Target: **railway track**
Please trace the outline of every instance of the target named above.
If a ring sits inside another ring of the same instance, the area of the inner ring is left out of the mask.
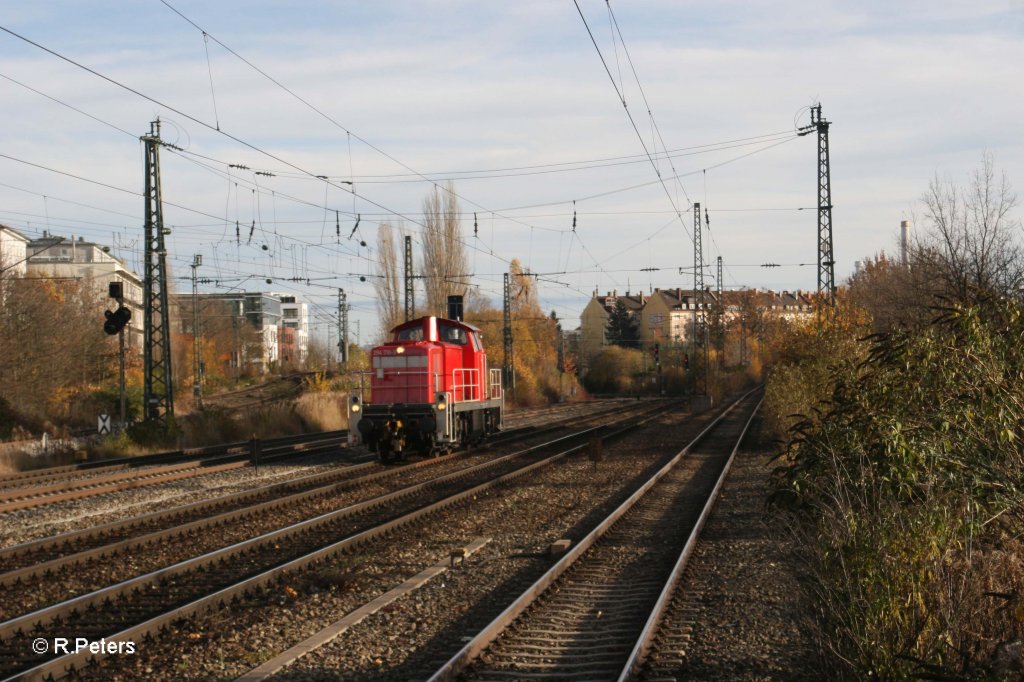
[[[86,477],[160,464],[172,464],[189,461],[224,462],[248,456],[251,452],[251,441],[243,441],[196,448],[191,448],[134,456],[96,460],[69,465],[42,468],[0,475],[0,489],[4,489],[28,485],[35,485],[79,477]],[[346,439],[347,429],[309,434],[301,434],[260,440],[263,448],[275,448],[320,440]]]
[[[407,487],[264,534],[112,586],[0,623],[0,678],[31,679],[64,674],[69,667],[80,665],[94,655],[89,652],[56,658],[31,652],[29,637],[52,638],[69,631],[94,640],[123,641],[154,633],[169,622],[213,607],[245,591],[260,586],[284,574],[394,530],[510,477],[517,476],[587,446],[580,444],[559,452],[550,451],[571,438],[565,435],[557,440]],[[591,427],[575,434],[576,440],[609,430],[609,426]]]
[[[19,480],[24,485],[8,485],[0,490],[0,513],[36,507],[44,505],[162,484],[247,467],[254,463],[251,448],[248,444],[242,447],[236,445],[224,446],[220,453],[180,463],[159,465],[138,468],[120,464],[94,469],[64,471]],[[346,434],[339,432],[308,435],[300,440],[294,437],[261,443],[258,458],[258,463],[267,463],[293,457],[314,455],[338,449],[345,444]]]
[[[0,474],[0,502],[13,498],[17,489],[59,482],[74,482],[150,466],[201,462],[210,465],[235,461],[251,457],[252,441],[241,441],[198,448],[193,448],[134,456],[84,462],[76,464],[43,468],[20,472]],[[505,419],[515,433],[535,426],[537,421],[549,421],[552,414],[560,415],[556,420],[580,418],[611,412],[619,408],[624,401],[610,401],[611,406],[593,410],[594,402],[564,404],[559,406],[510,412]],[[272,461],[277,450],[286,450],[286,445],[298,449],[308,448],[318,440],[344,443],[348,433],[347,429],[310,434],[303,434],[260,440],[265,461]]]
[[[707,428],[496,618],[430,677],[435,681],[463,678],[485,680],[532,679],[569,680],[628,679],[640,665],[651,644],[656,627],[757,406],[755,394],[748,394]]]
[[[86,592],[97,584],[130,577],[219,547],[360,501],[372,494],[390,492],[466,467],[465,458],[458,454],[425,460],[403,467],[386,467],[373,461],[178,508],[0,550],[0,615],[2,619]],[[564,429],[565,424],[554,424],[545,429],[529,428],[515,434],[506,434],[505,439],[533,437]],[[482,461],[491,455],[484,453],[468,459]],[[604,413],[590,416],[590,420],[605,419]],[[119,558],[132,556],[130,565]]]
[[[339,470],[309,475],[283,482],[146,514],[89,528],[40,539],[0,549],[0,588],[17,584],[22,591],[26,589],[25,581],[35,577],[50,576],[68,566],[75,566],[93,559],[106,558],[204,528],[215,523],[223,523],[252,512],[311,501],[355,486],[368,484],[415,469],[442,465],[455,460],[461,453],[420,461],[398,467],[386,467],[373,461],[360,462]],[[530,426],[504,433],[490,441],[492,446],[529,437],[540,437],[563,429],[570,423],[577,425],[600,419],[621,408],[615,407],[581,417],[574,416],[542,426]]]

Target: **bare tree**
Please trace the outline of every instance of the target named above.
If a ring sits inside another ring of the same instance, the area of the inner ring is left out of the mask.
[[[402,232],[400,227],[398,236],[394,227],[388,223],[382,223],[378,229],[378,246],[377,277],[374,282],[374,287],[378,301],[378,315],[382,329],[382,333],[386,335],[393,327],[403,321],[404,311],[401,288],[403,280],[398,253],[402,249],[396,242]]]
[[[445,316],[448,295],[466,295],[468,276],[468,260],[465,246],[461,240],[458,203],[453,183],[449,182],[445,187],[443,196],[437,185],[424,201],[423,253],[421,271],[426,297],[426,314]]]
[[[540,311],[539,301],[534,278],[528,269],[524,269],[518,258],[513,258],[509,266],[510,282],[510,305],[514,315],[520,315],[526,312],[536,317]]]
[[[933,178],[923,199],[928,231],[912,251],[912,267],[924,268],[934,277],[939,293],[961,300],[969,300],[976,291],[986,291],[1004,295],[1019,293],[1024,281],[1024,251],[1017,235],[1021,224],[1011,216],[1018,200],[1004,171],[997,176],[993,156],[986,152],[979,167],[972,173],[968,187],[959,187],[950,179]]]
[[[922,327],[935,317],[936,296],[940,291],[932,274],[933,267],[921,257],[922,248],[914,248],[910,255],[910,267],[906,267],[898,261],[888,258],[884,252],[862,260],[862,268],[849,279],[849,290],[851,302],[867,311],[871,315],[873,332],[884,333],[900,328],[914,329]]]

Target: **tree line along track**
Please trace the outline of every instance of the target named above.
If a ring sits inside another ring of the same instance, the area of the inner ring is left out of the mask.
[[[734,455],[758,405],[750,393],[732,409],[720,417],[485,628],[432,676],[432,681],[453,679],[460,675],[468,679],[494,680],[503,679],[627,679],[636,669],[648,649],[661,614],[712,505]]]
[[[37,679],[40,675],[62,674],[68,665],[81,665],[91,654],[46,660],[46,656],[32,655],[27,637],[57,636],[57,630],[95,639],[121,640],[155,632],[171,621],[211,607],[291,571],[387,533],[466,498],[509,477],[520,476],[559,457],[587,446],[583,443],[557,454],[543,453],[539,446],[347,507],[201,556],[14,620],[0,624],[0,675],[12,675],[12,679]],[[607,426],[585,430],[579,437],[611,428]]]

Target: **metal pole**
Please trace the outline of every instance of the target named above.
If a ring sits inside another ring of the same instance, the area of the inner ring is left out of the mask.
[[[406,321],[413,319],[415,315],[414,272],[412,246],[412,240],[411,236],[405,236],[404,241],[405,308],[404,312]]]
[[[725,308],[723,296],[723,263],[722,256],[717,256],[717,299],[715,321],[715,327],[716,337],[715,339],[718,356],[718,367],[721,368],[724,361],[724,341],[725,337],[724,322],[724,318]]]
[[[746,330],[746,316],[744,312],[741,312],[740,320],[741,328],[740,351],[740,363],[741,367],[747,364]]]
[[[242,353],[240,337],[240,321],[238,315],[232,315],[231,318],[234,337],[234,352],[235,368],[234,377],[237,382],[240,377],[240,369],[242,357]]]
[[[506,389],[511,388],[514,393],[513,360],[513,334],[511,320],[510,285],[509,273],[504,273],[503,300],[503,327],[504,357],[503,378]]]
[[[194,382],[193,391],[198,409],[202,409],[203,405],[202,398],[202,351],[199,327],[198,292],[197,283],[197,270],[202,262],[201,254],[195,254],[192,265],[192,295],[193,317],[193,364]]]
[[[349,343],[348,326],[348,315],[347,296],[344,289],[339,289],[339,296],[338,300],[339,312],[339,356],[341,365],[346,365],[348,361],[348,347]]]
[[[126,393],[125,370],[125,331],[123,327],[119,332],[119,387],[120,409],[120,429],[123,431],[126,425]]]
[[[703,318],[701,311],[704,295],[703,259],[702,246],[702,233],[700,207],[700,202],[695,202],[694,207],[694,280],[693,303],[694,307],[693,328],[693,362],[697,361],[696,353],[698,340],[700,338],[699,323]],[[705,344],[705,362],[702,371],[704,375],[704,395],[707,395],[707,350]]]
[[[821,104],[811,108],[811,119],[818,132],[818,264],[819,326],[822,319],[822,307],[827,305],[830,312],[835,306],[835,287],[832,218],[831,212],[832,208],[830,184],[830,164],[828,134],[830,122],[823,118]]]
[[[152,122],[150,134],[142,137],[145,149],[145,240],[143,309],[144,317],[144,418],[167,427],[174,414],[173,398],[173,376],[171,366],[170,337],[168,314],[168,296],[165,236],[170,231],[163,226],[161,185],[159,164],[160,124],[159,120]]]

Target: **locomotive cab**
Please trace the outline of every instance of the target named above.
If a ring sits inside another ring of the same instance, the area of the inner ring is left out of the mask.
[[[401,458],[408,451],[436,454],[479,441],[501,428],[503,400],[500,371],[489,369],[479,329],[458,320],[427,316],[394,327],[390,340],[371,351],[370,396],[365,401],[353,395],[349,402],[349,444],[364,443],[386,462]]]

